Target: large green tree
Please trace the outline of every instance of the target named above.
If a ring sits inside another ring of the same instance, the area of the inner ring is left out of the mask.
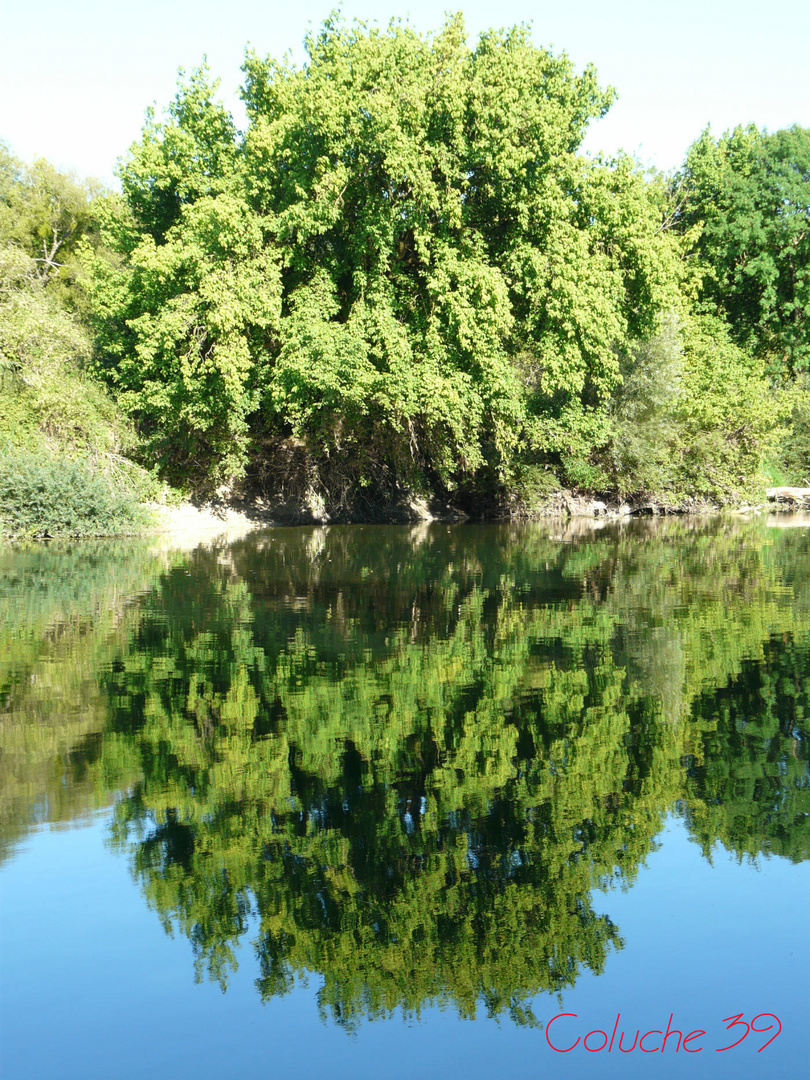
[[[306,41],[308,61],[300,68],[249,54],[245,63],[248,128],[241,139],[202,70],[185,82],[162,123],[151,117],[121,172],[130,219],[110,222],[125,263],[97,273],[96,294],[100,334],[111,377],[163,456],[164,468],[217,477],[242,470],[255,435],[301,439],[323,465],[340,460],[352,486],[425,486],[444,491],[478,474],[502,484],[520,453],[544,454],[560,460],[583,458],[606,435],[608,396],[620,378],[618,350],[653,333],[660,313],[677,304],[675,236],[662,229],[662,194],[627,158],[608,164],[577,153],[588,123],[607,111],[613,92],[600,89],[591,67],[577,75],[567,57],[533,47],[526,29],[487,33],[470,49],[461,19],[453,16],[439,32],[427,38],[398,23],[383,31],[329,21]]]

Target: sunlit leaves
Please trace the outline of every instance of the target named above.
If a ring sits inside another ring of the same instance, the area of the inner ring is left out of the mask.
[[[508,483],[512,462],[528,447],[550,454],[589,450],[605,431],[607,397],[618,381],[617,348],[653,330],[657,313],[676,303],[677,258],[661,230],[659,196],[630,162],[605,163],[576,156],[587,123],[608,109],[613,91],[601,91],[591,68],[578,75],[567,57],[534,47],[525,28],[485,34],[471,50],[461,18],[455,15],[432,37],[395,22],[385,30],[331,19],[307,38],[308,60],[301,69],[248,53],[244,68],[248,129],[239,138],[202,70],[183,84],[163,123],[151,118],[121,171],[124,190],[140,239],[121,233],[127,268],[117,280],[106,271],[97,277],[100,339],[111,357],[108,369],[168,470],[220,477],[244,468],[250,434],[301,439],[320,467],[320,483],[337,461],[365,462],[348,484],[385,483],[389,495],[406,488],[450,490],[484,471],[495,483]],[[527,384],[519,357],[530,356],[535,377]]]
[[[809,370],[810,355],[810,131],[798,126],[768,134],[751,125],[714,138],[708,129],[691,147],[679,181],[684,199],[682,226],[695,228],[693,248],[700,258],[703,272],[702,296],[729,319],[733,339],[768,359],[774,375],[782,377]]]

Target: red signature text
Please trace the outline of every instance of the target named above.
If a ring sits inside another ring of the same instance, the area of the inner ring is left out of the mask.
[[[559,1053],[568,1053],[580,1047],[589,1053],[612,1052],[629,1053],[638,1050],[644,1053],[682,1052],[697,1053],[709,1048],[704,1041],[708,1030],[701,1029],[685,1032],[673,1027],[674,1013],[670,1014],[667,1024],[660,1029],[651,1029],[642,1033],[640,1027],[633,1031],[620,1026],[621,1014],[617,1015],[611,1031],[595,1029],[584,1035],[578,1034],[578,1013],[560,1013],[547,1022],[544,1035],[551,1049]],[[733,1032],[737,1040],[727,1045],[713,1047],[718,1053],[739,1046],[752,1032],[762,1036],[776,1028],[775,1033],[757,1049],[760,1053],[781,1033],[781,1022],[774,1013],[759,1013],[749,1021],[740,1013],[722,1019],[726,1031]]]

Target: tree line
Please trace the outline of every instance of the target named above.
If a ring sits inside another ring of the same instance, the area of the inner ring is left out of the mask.
[[[590,66],[578,74],[567,57],[535,46],[526,28],[487,32],[471,47],[460,15],[429,36],[396,22],[384,30],[331,18],[307,37],[304,65],[246,54],[242,92],[248,123],[238,130],[205,66],[181,78],[176,97],[161,117],[150,109],[142,133],[119,166],[120,195],[101,191],[38,162],[27,169],[5,152],[0,157],[0,373],[6,417],[0,428],[5,456],[35,443],[117,469],[132,491],[161,481],[199,492],[242,485],[269,499],[288,498],[336,517],[369,519],[420,495],[475,514],[531,514],[561,487],[675,507],[751,499],[768,481],[810,482],[810,131],[797,127],[773,133],[742,127],[718,137],[705,130],[672,175],[655,174],[628,157],[585,156],[580,149],[588,124],[603,116],[613,101]]]

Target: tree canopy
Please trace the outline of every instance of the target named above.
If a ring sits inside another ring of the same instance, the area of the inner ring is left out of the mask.
[[[599,87],[591,67],[578,75],[567,57],[534,47],[525,28],[486,33],[472,49],[459,16],[428,38],[399,23],[382,30],[330,20],[306,41],[308,60],[302,68],[248,54],[244,68],[248,128],[240,138],[202,68],[182,85],[163,122],[151,118],[120,173],[131,220],[118,226],[118,244],[127,264],[97,281],[102,340],[112,380],[167,457],[221,476],[245,466],[250,438],[260,432],[302,439],[322,458],[354,462],[354,483],[453,485],[487,467],[502,480],[519,452],[581,457],[605,434],[609,394],[619,381],[619,351],[655,331],[660,314],[679,306],[677,242],[661,225],[665,194],[626,157],[609,164],[577,153],[588,123],[606,112],[613,95]]]
[[[774,373],[784,376],[810,371],[810,130],[796,126],[769,134],[749,124],[716,138],[707,130],[691,147],[678,180],[684,198],[682,224],[695,230],[694,250],[700,257],[703,274],[700,295],[726,317],[737,342],[768,358]]]
[[[0,325],[0,377],[7,388],[30,360],[73,351],[63,376],[82,368],[82,394],[62,393],[58,380],[50,382],[49,402],[89,401],[89,414],[104,408],[119,432],[132,423],[131,454],[162,478],[204,496],[236,489],[283,512],[352,520],[412,512],[415,497],[478,516],[535,513],[562,487],[674,508],[760,499],[766,481],[804,483],[810,462],[808,182],[810,134],[799,126],[770,134],[751,127],[695,141],[679,174],[663,178],[622,153],[611,159],[582,153],[583,136],[614,100],[590,66],[578,72],[565,54],[534,46],[527,26],[485,33],[471,46],[460,15],[427,36],[398,21],[383,29],[333,16],[307,37],[304,64],[246,53],[242,92],[248,122],[239,131],[205,65],[185,75],[164,114],[149,109],[141,136],[120,164],[120,197],[37,161],[26,167],[0,147],[0,298],[7,325]],[[18,377],[10,426],[42,430]]]

